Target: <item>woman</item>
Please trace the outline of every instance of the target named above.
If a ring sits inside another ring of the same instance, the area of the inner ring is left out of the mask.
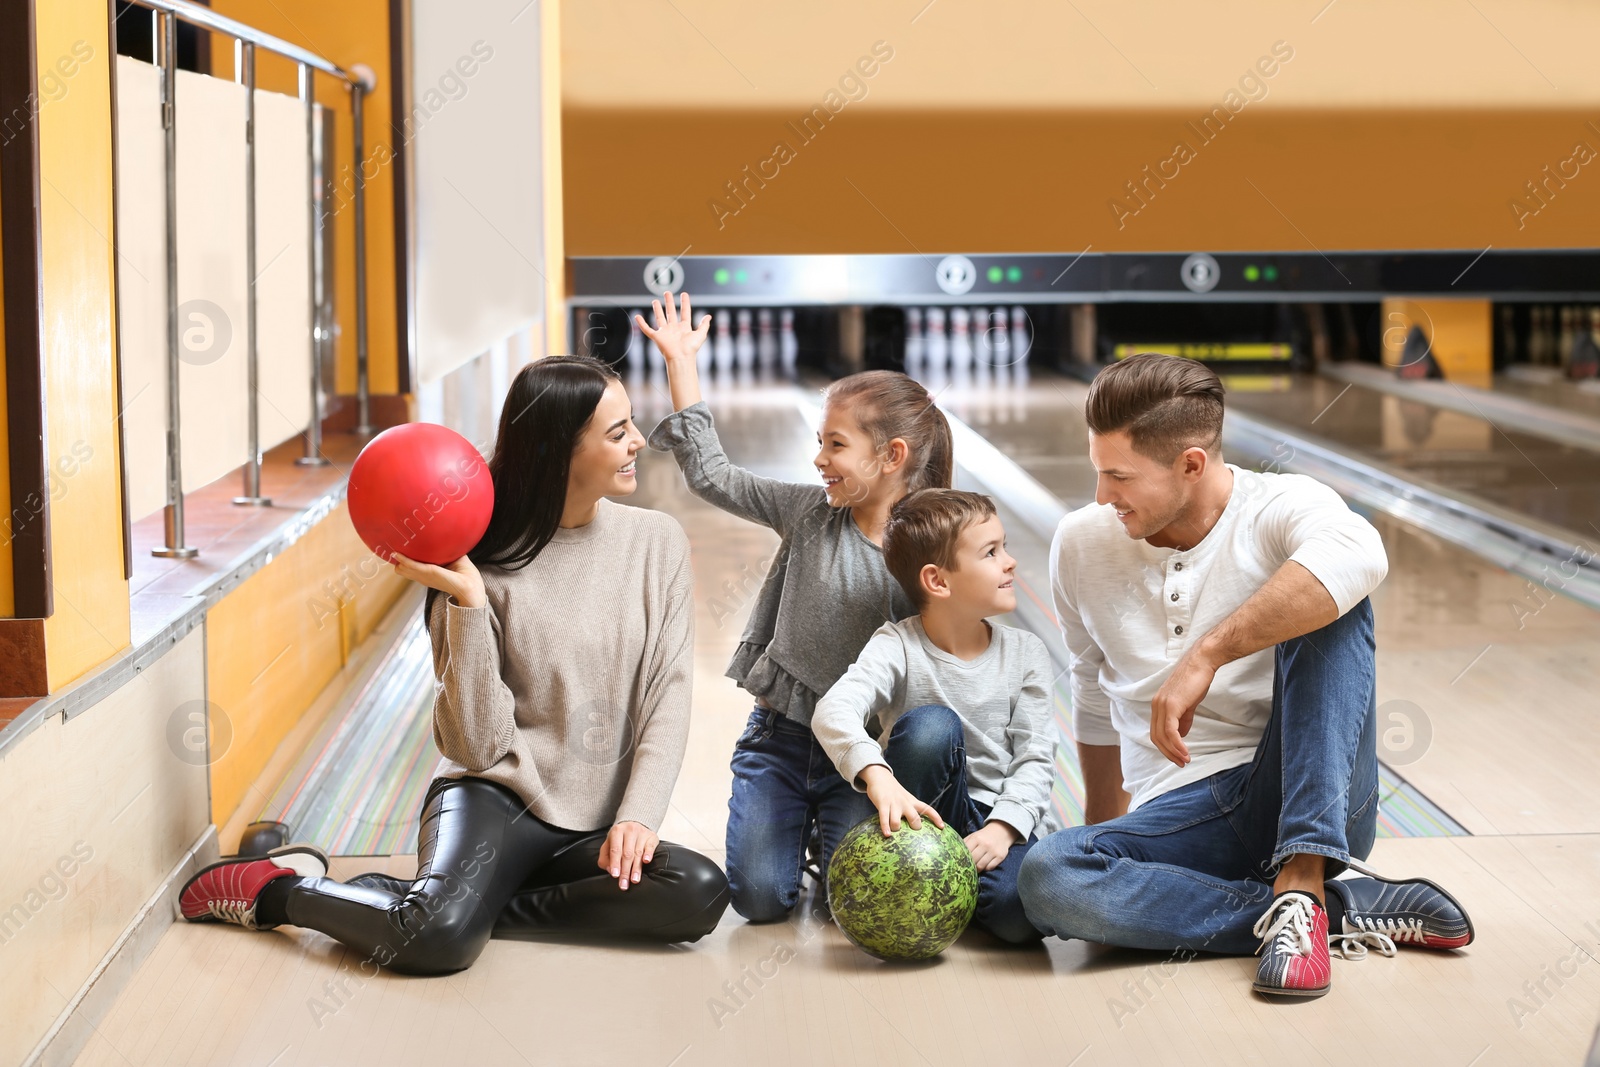
[[[236,859],[209,866],[188,882],[179,900],[185,918],[265,929],[284,923],[318,930],[365,953],[371,964],[410,974],[445,974],[470,966],[490,939],[565,932],[601,933],[668,942],[696,940],[714,928],[729,899],[726,878],[711,860],[655,836],[680,768],[687,735],[693,667],[693,603],[687,538],[674,518],[608,501],[636,489],[634,456],[646,443],[633,423],[627,392],[607,364],[585,357],[557,356],[531,363],[518,374],[507,396],[489,469],[496,494],[492,519],[478,547],[445,568],[393,556],[397,573],[430,587],[425,608],[438,680],[433,735],[443,757],[424,801],[415,882],[365,875],[347,884],[326,878],[326,858],[309,846],[285,846],[260,859]]]

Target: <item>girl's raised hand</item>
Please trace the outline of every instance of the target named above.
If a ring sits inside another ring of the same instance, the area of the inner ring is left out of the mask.
[[[654,327],[646,324],[642,316],[635,316],[638,327],[645,336],[655,341],[669,364],[685,361],[693,363],[699,350],[708,337],[712,317],[707,313],[697,329],[693,325],[689,294],[681,293],[681,313],[674,303],[671,292],[665,292],[662,300],[652,300]]]
[[[481,607],[487,602],[481,574],[467,556],[463,556],[444,567],[412,560],[396,552],[392,552],[390,560],[399,576],[453,596],[461,606],[469,608]]]

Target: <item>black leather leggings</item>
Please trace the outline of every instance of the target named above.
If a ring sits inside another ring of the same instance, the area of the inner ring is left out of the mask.
[[[288,892],[285,910],[290,924],[322,932],[365,954],[364,968],[383,966],[400,973],[426,975],[450,973],[471,966],[492,936],[522,938],[559,933],[600,934],[663,942],[694,941],[715,927],[730,898],[725,876],[714,862],[682,846],[660,841],[639,882],[624,890],[597,863],[608,830],[572,831],[551,826],[532,815],[513,791],[485,779],[434,779],[424,800],[415,882],[366,878],[356,885],[327,878],[299,879]]]

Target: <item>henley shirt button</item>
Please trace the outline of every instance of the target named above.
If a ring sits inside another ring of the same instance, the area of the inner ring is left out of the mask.
[[[1183,562],[1176,562],[1174,565],[1174,569],[1180,571],[1183,569]]]
[[[1175,627],[1175,634],[1181,636],[1183,633],[1183,626],[1179,625]]]
[[[1179,600],[1179,595],[1177,592],[1173,592],[1170,597],[1171,600],[1175,602]]]

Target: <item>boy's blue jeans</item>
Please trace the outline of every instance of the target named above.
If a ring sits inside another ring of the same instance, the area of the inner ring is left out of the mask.
[[[1258,947],[1251,928],[1273,898],[1272,882],[1280,865],[1293,853],[1313,853],[1328,857],[1327,878],[1342,871],[1350,857],[1365,859],[1374,843],[1378,800],[1374,640],[1371,604],[1365,599],[1333,624],[1277,646],[1271,717],[1252,761],[1158,796],[1127,815],[1096,825],[1073,827],[1048,836],[1027,854],[1018,885],[1027,917],[1045,933],[1133,948],[1249,955]]]
[[[945,824],[963,837],[982,829],[992,808],[969,797],[964,729],[957,715],[949,706],[927,705],[908,710],[895,721],[883,753],[901,786],[938,811]],[[1032,833],[1025,841],[1013,844],[999,867],[979,873],[978,907],[972,922],[1004,941],[1022,943],[1037,941],[1044,935],[1027,920],[1016,886],[1024,858],[1038,840]]]

